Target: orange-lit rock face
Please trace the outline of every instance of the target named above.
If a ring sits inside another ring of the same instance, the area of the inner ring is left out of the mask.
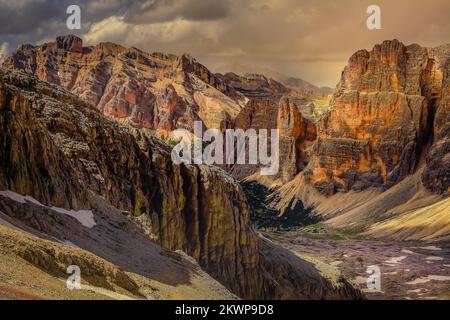
[[[442,90],[443,68],[450,51],[444,50],[422,48],[417,45],[406,46],[395,40],[375,46],[371,52],[359,51],[350,58],[334,97],[334,105],[327,118],[318,125],[318,139],[314,146],[312,159],[305,173],[309,181],[324,193],[332,193],[338,191],[358,190],[370,187],[389,187],[402,179],[415,169],[426,144],[432,139],[433,134],[432,125],[435,100]]]
[[[185,55],[179,57],[157,53],[149,54],[134,48],[128,49],[112,43],[102,43],[92,47],[82,47],[82,40],[74,36],[58,37],[56,42],[39,46],[23,45],[4,64],[5,68],[19,69],[36,76],[40,79],[60,85],[76,94],[85,101],[101,110],[104,114],[121,122],[135,127],[166,131],[170,131],[180,127],[191,129],[193,121],[200,120],[199,112],[207,119],[215,118],[215,121],[204,122],[207,127],[213,126],[236,116],[242,107],[245,97],[233,89],[190,56]],[[197,101],[194,96],[195,92],[203,90],[209,98]]]

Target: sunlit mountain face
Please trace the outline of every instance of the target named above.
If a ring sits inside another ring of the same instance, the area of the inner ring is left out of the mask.
[[[0,1],[0,281],[0,299],[229,300],[427,300],[450,299],[450,54],[448,14],[449,1],[366,1],[223,0],[133,1]],[[174,311],[176,315],[207,315],[212,309],[192,309],[184,304]],[[270,314],[277,305],[264,305],[253,312]]]

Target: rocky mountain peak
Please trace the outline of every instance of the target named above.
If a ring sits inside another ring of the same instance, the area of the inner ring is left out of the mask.
[[[388,188],[415,171],[427,144],[433,139],[433,125],[437,108],[448,110],[449,105],[445,101],[446,84],[443,80],[446,73],[450,51],[445,51],[446,46],[435,49],[424,48],[417,45],[406,46],[397,40],[391,40],[374,46],[371,51],[361,50],[352,55],[343,73],[342,78],[334,97],[334,104],[327,118],[319,124],[318,135],[311,161],[305,173],[308,178],[317,188],[326,193],[333,193],[337,191],[360,190],[370,187],[379,187]]]
[[[58,49],[60,49],[76,53],[82,53],[83,51],[83,43],[82,39],[74,35],[68,35],[64,36],[60,36],[56,38],[56,41]]]

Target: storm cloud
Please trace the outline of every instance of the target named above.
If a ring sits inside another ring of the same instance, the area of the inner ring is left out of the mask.
[[[272,69],[290,75],[300,77],[319,85],[335,86],[349,56],[358,49],[369,49],[375,44],[387,39],[396,38],[407,44],[416,43],[426,46],[435,46],[449,42],[450,28],[448,21],[450,2],[446,0],[428,0],[425,5],[422,0],[338,0],[157,0],[134,1],[130,0],[18,0],[14,1],[0,0],[0,44],[7,43],[11,49],[22,43],[40,43],[52,40],[60,34],[74,33],[82,37],[87,44],[95,44],[101,41],[111,41],[127,46],[134,46],[149,51],[159,51],[178,54],[188,52],[212,69],[231,64],[245,64]],[[66,29],[66,7],[71,4],[78,4],[82,11],[82,29],[75,32]],[[367,7],[375,2],[382,8],[382,30],[368,30],[366,26]]]

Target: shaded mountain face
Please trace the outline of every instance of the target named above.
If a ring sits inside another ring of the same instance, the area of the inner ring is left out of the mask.
[[[359,51],[351,57],[336,91],[332,108],[326,119],[319,123],[317,139],[313,149],[310,162],[304,173],[308,181],[325,194],[331,194],[338,191],[361,190],[371,187],[388,188],[399,182],[416,169],[421,158],[428,156],[424,180],[429,189],[439,192],[447,192],[449,187],[448,154],[448,118],[449,110],[448,89],[448,66],[450,54],[449,45],[432,49],[421,47],[417,45],[406,46],[395,40],[376,45],[370,52],[365,50]]]
[[[361,294],[342,278],[329,280],[321,276],[314,265],[259,239],[250,227],[248,206],[241,186],[222,170],[214,167],[178,165],[172,163],[168,146],[143,132],[107,119],[100,111],[60,87],[44,82],[24,73],[0,69],[0,142],[2,149],[0,160],[0,189],[34,197],[32,202],[21,203],[1,196],[0,211],[23,224],[42,233],[61,237],[66,231],[66,236],[88,250],[97,250],[97,254],[107,255],[111,248],[100,249],[94,245],[102,242],[101,230],[108,229],[107,241],[112,241],[111,233],[129,240],[126,234],[130,231],[123,217],[134,220],[145,236],[168,250],[182,250],[195,259],[201,267],[228,289],[242,298],[347,299],[361,298]],[[93,209],[93,218],[100,224],[89,231],[57,218],[51,206],[69,209]],[[116,256],[129,251],[125,248],[106,257],[130,261],[140,258],[132,255]],[[106,209],[98,206],[98,199],[106,203]],[[117,231],[108,228],[112,220]],[[74,46],[68,42],[64,46]]]
[[[427,164],[423,176],[423,181],[426,187],[433,192],[444,193],[450,194],[450,59],[449,58],[443,67],[443,79],[441,93],[437,100],[433,110],[430,112],[434,112],[433,135],[434,142],[432,145],[426,161]],[[450,46],[446,46],[441,48],[443,54],[450,52]]]
[[[281,183],[289,181],[306,166],[309,160],[308,150],[316,139],[317,132],[315,124],[310,120],[303,116],[297,103],[295,98],[284,97],[278,100],[276,99],[255,99],[250,101],[237,117],[235,121],[235,127],[245,129],[256,129],[254,130],[278,128],[279,140],[280,168],[278,174],[268,178],[274,183]],[[258,173],[258,166],[250,165],[234,165],[230,171],[234,177],[240,180]]]

